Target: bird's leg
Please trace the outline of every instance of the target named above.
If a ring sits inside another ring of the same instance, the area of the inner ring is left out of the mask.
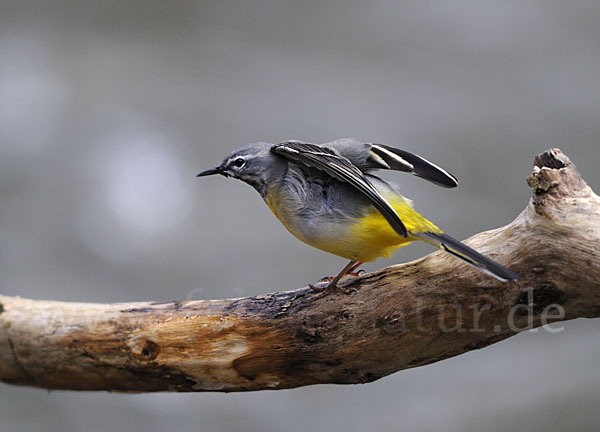
[[[350,271],[352,271],[356,267],[357,261],[350,261],[342,270],[337,276],[325,277],[320,279],[318,283],[322,283],[326,282],[329,284],[325,287],[318,287],[312,284],[309,284],[309,287],[315,291],[321,292],[327,290],[331,288],[334,289],[338,281]]]
[[[350,276],[357,277],[361,275],[365,271],[362,269],[358,269],[360,270],[355,271],[362,263],[363,262],[356,261],[356,264],[352,267],[346,272],[345,276]]]
[[[364,270],[361,269],[357,271],[354,270],[358,267],[363,263],[355,260],[355,264],[351,267],[348,270],[342,277],[346,277],[350,276],[357,277],[364,273]],[[335,276],[327,276],[322,278],[317,282],[319,283],[332,282],[335,278]]]
[[[362,263],[357,261],[350,261],[335,278],[332,279],[326,287],[317,287],[309,283],[309,287],[314,290],[322,293],[319,297],[327,295],[327,294],[335,291],[348,294],[352,291],[338,287],[337,288],[337,284],[341,278],[350,273],[358,267]]]

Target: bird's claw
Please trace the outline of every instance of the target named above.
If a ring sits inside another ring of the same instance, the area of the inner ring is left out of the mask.
[[[350,294],[354,292],[358,292],[358,290],[354,288],[343,288],[336,286],[331,290],[341,293],[346,294]]]
[[[330,283],[336,277],[332,276],[327,276],[322,278],[316,283]]]
[[[358,277],[365,273],[365,269],[359,269],[359,270],[345,274],[342,278],[346,278],[351,276],[354,277]],[[329,283],[335,279],[335,276],[327,276],[322,278],[316,283]]]
[[[327,286],[323,287],[320,287],[315,284],[308,284],[308,287],[312,290],[316,292],[322,292],[327,290]],[[322,280],[321,280],[316,284],[320,284]]]
[[[318,286],[315,284],[308,284],[309,288],[315,292],[320,293],[315,297],[318,299],[326,296],[332,293],[336,292],[346,294],[350,294],[358,290],[354,288],[342,288],[336,285],[331,286],[331,284],[324,286]]]

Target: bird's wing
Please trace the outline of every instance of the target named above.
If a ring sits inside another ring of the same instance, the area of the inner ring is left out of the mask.
[[[347,158],[357,167],[363,171],[378,169],[388,169],[401,171],[411,173],[443,187],[451,188],[458,186],[458,180],[451,174],[445,170],[422,157],[404,150],[381,144],[368,143],[364,143],[351,139],[340,139],[324,145],[335,149],[343,156]]]
[[[336,179],[351,185],[358,191],[368,198],[377,209],[386,219],[391,226],[399,235],[407,237],[408,233],[405,226],[395,211],[365,176],[362,171],[355,166],[346,158],[338,154],[333,150],[326,147],[295,141],[288,141],[273,145],[271,151],[290,160],[318,169]]]

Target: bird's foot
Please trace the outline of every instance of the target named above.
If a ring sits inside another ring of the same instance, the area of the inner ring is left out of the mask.
[[[328,283],[332,282],[335,278],[335,276],[328,276],[320,279],[317,283],[318,284]]]
[[[322,279],[316,284],[308,284],[308,287],[312,290],[316,292],[323,292],[327,290],[327,286],[317,286],[327,281],[323,281],[323,279]]]
[[[308,287],[314,291],[319,293],[315,298],[321,298],[333,293],[338,292],[336,293],[350,294],[358,290],[352,289],[342,288],[334,284],[330,283],[324,286],[319,286],[317,285],[322,284],[321,280],[318,284],[309,284]]]
[[[352,272],[347,273],[341,278],[346,278],[351,276],[353,277],[357,277],[362,275],[366,271],[363,269],[359,269],[359,270]],[[324,283],[328,283],[332,282],[335,278],[337,276],[328,276],[321,278],[317,283],[319,284]]]
[[[363,269],[359,269],[359,270],[352,272],[347,273],[344,277],[352,276],[354,277],[358,277],[362,275],[366,271]]]

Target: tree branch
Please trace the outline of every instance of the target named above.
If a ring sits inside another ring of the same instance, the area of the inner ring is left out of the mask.
[[[39,301],[0,296],[0,378],[3,382],[54,389],[99,390],[144,392],[159,391],[235,391],[289,388],[320,383],[366,383],[403,369],[428,364],[500,341],[521,331],[552,321],[600,315],[600,200],[585,183],[569,159],[556,148],[537,156],[533,173],[527,178],[534,194],[524,211],[510,225],[473,236],[466,243],[523,276],[519,283],[500,283],[440,251],[416,261],[391,267],[348,281],[347,286],[358,289],[350,295],[331,295],[317,300],[308,288],[253,297],[226,300],[159,303],[154,302],[103,304]]]

